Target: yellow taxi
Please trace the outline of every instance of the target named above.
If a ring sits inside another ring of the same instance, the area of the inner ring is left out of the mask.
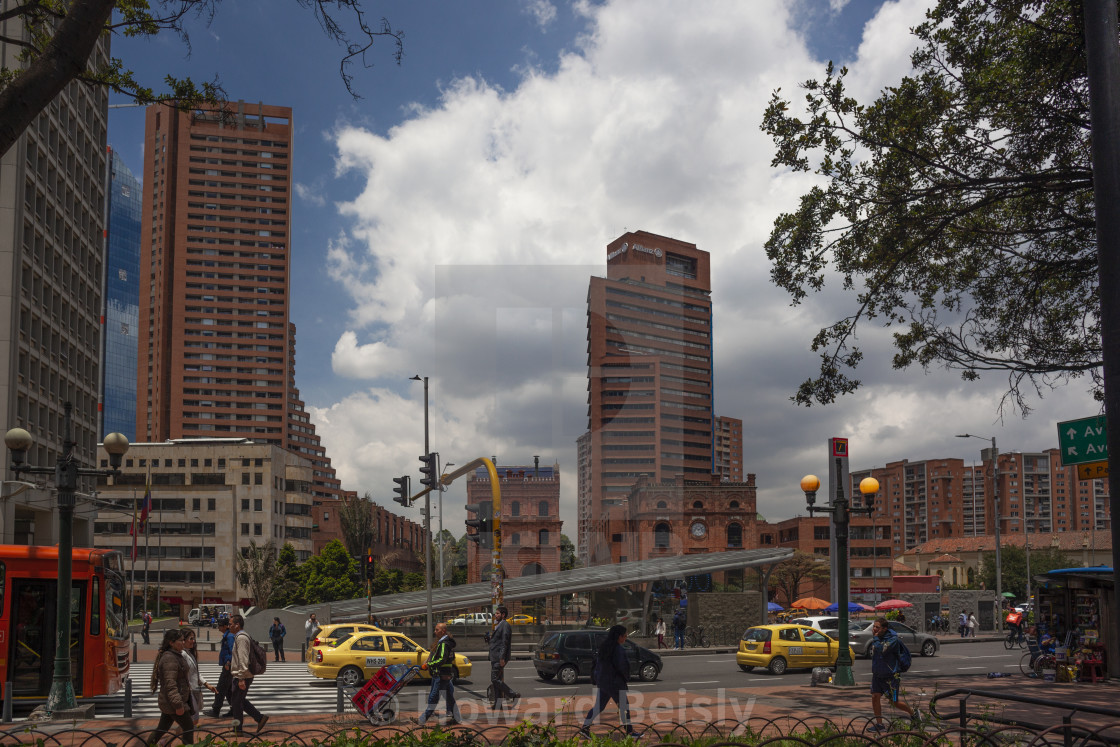
[[[823,666],[835,666],[840,648],[839,642],[812,627],[789,624],[774,624],[751,627],[743,634],[736,656],[737,665],[745,672],[750,672],[756,667],[764,667],[774,674],[783,674],[787,669]],[[854,662],[854,654],[849,645],[849,652]]]
[[[379,627],[371,624],[349,623],[323,625],[310,644],[312,648],[322,645],[328,645],[333,646],[357,633],[364,632],[377,632],[383,630]]]
[[[537,618],[531,615],[525,614],[515,614],[510,619],[510,623],[513,625],[533,625],[537,624]]]
[[[327,679],[339,679],[346,686],[359,686],[377,670],[388,665],[399,664],[409,666],[427,663],[428,651],[403,634],[389,631],[372,632],[360,632],[345,639],[336,641],[336,645],[322,645],[314,647],[310,653],[307,668],[312,676]],[[470,677],[472,666],[470,660],[464,655],[455,654],[455,679]],[[417,678],[430,679],[431,672],[423,668]]]

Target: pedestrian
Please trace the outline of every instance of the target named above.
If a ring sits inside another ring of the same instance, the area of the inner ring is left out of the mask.
[[[978,620],[975,613],[969,613],[968,621],[969,637],[975,638],[978,625]]]
[[[687,626],[685,616],[679,609],[675,614],[673,619],[674,643],[674,649],[680,650],[684,650],[685,646],[684,644],[685,632]]]
[[[958,619],[958,629],[959,635],[962,639],[967,636],[968,613],[966,610],[962,610]]]
[[[286,629],[279,617],[274,617],[273,623],[270,627],[268,633],[269,637],[274,649],[274,661],[285,661],[284,642],[284,638],[286,634]]]
[[[602,713],[612,699],[619,705],[620,723],[626,730],[626,737],[641,737],[630,724],[627,694],[630,675],[630,664],[624,644],[628,638],[625,626],[615,625],[609,629],[603,642],[598,649],[592,673],[592,680],[597,690],[596,701],[586,715],[578,735],[590,738],[590,726],[598,715]]]
[[[229,617],[229,628],[234,637],[233,651],[230,669],[232,680],[230,692],[231,712],[234,723],[234,736],[242,735],[243,720],[246,713],[257,722],[257,734],[262,731],[269,717],[260,713],[258,709],[247,699],[247,693],[253,681],[253,674],[249,671],[250,641],[249,634],[243,631],[244,619],[239,613]]]
[[[166,630],[152,673],[151,686],[152,692],[159,691],[157,702],[161,715],[155,730],[148,739],[148,744],[158,744],[168,733],[172,724],[177,723],[182,730],[182,744],[193,744],[194,723],[191,712],[191,695],[188,668],[182,653],[186,640],[182,631],[175,628]]]
[[[197,726],[203,709],[202,688],[206,688],[215,693],[217,689],[202,678],[198,664],[198,657],[196,637],[192,630],[183,630],[184,647],[181,653],[188,670],[188,680],[191,692],[191,707],[192,723]]]
[[[503,696],[512,702],[520,699],[520,694],[512,690],[504,681],[504,669],[511,656],[512,629],[508,619],[508,609],[504,606],[499,606],[494,615],[495,624],[489,640],[489,659],[491,667],[491,686],[493,690],[493,709],[500,709]]]
[[[142,629],[141,631],[143,643],[150,646],[150,630],[152,619],[152,617],[149,611],[145,610],[142,615]]]
[[[876,733],[888,731],[882,720],[881,698],[883,694],[887,695],[893,707],[908,714],[913,721],[917,721],[917,713],[912,707],[899,699],[901,676],[899,657],[899,648],[901,644],[896,634],[891,630],[885,617],[879,617],[874,622],[872,628],[872,680],[870,689],[875,722],[869,730]]]
[[[427,669],[431,677],[431,685],[426,708],[418,722],[422,727],[434,712],[439,700],[440,690],[445,692],[446,714],[453,723],[457,724],[461,721],[454,694],[454,656],[455,641],[447,632],[447,625],[441,621],[435,625],[434,634],[437,639],[426,663],[422,665],[422,669]]]
[[[215,690],[213,703],[210,715],[216,719],[221,717],[221,708],[225,700],[230,697],[230,690],[232,682],[232,677],[230,673],[234,641],[234,636],[229,630],[229,619],[223,618],[217,622],[218,629],[222,637],[218,663],[221,669],[217,686]]]
[[[666,632],[666,626],[663,618],[659,616],[655,626],[655,633],[657,637],[658,649],[667,648],[667,647],[664,641],[664,637]]]
[[[311,613],[308,620],[305,623],[306,650],[309,656],[313,640],[314,640],[321,628],[317,620],[315,613]]]

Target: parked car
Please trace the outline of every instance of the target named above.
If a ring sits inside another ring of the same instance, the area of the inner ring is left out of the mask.
[[[839,640],[839,618],[834,616],[813,616],[791,619],[789,623],[816,628],[835,640]],[[872,620],[849,619],[849,636],[853,631],[861,630],[872,625]]]
[[[359,633],[339,642],[336,646],[325,645],[313,647],[306,667],[312,676],[327,679],[338,679],[346,686],[359,686],[377,670],[387,665],[400,664],[409,666],[422,664],[427,661],[428,651],[401,633],[380,631]],[[465,655],[455,654],[455,679],[469,678],[472,668],[471,662]],[[430,680],[431,671],[424,668],[417,677]]]
[[[590,676],[596,653],[608,634],[606,630],[584,629],[550,632],[534,647],[532,655],[533,664],[541,680],[548,681],[555,679],[563,685],[573,685],[579,677]],[[656,680],[662,669],[662,657],[628,640],[624,644],[631,667],[631,677],[647,682]]]
[[[940,648],[940,643],[935,636],[925,633],[918,632],[906,625],[893,620],[888,622],[889,627],[905,644],[912,654],[919,654],[923,656],[934,656]],[[849,630],[849,641],[854,650],[863,656],[871,658],[872,626],[868,625],[859,631]]]
[[[450,624],[467,624],[486,625],[488,626],[492,624],[492,613],[488,612],[476,612],[474,613],[467,613],[458,616],[447,622]]]
[[[347,623],[331,624],[321,626],[311,644],[312,648],[323,645],[336,646],[355,634],[365,632],[377,632],[383,630],[379,627],[371,624]]]
[[[810,668],[818,666],[834,666],[840,650],[840,643],[817,629],[807,626],[791,624],[776,624],[752,627],[744,631],[736,656],[736,662],[742,671],[749,672],[756,667],[765,667],[773,674],[779,675],[792,668]],[[855,654],[849,648],[850,656]]]

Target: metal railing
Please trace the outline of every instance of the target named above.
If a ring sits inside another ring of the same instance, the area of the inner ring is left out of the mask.
[[[959,688],[942,693],[938,693],[930,698],[929,709],[932,716],[945,721],[956,720],[959,729],[973,728],[977,724],[985,726],[993,723],[1037,732],[1060,733],[1064,746],[1071,747],[1075,744],[1075,736],[1084,741],[1086,737],[1112,731],[1112,737],[1104,743],[1115,744],[1120,743],[1117,734],[1120,729],[1120,710],[1090,705],[1056,701],[1052,698],[1041,698],[1010,693],[1005,690],[991,690],[964,688]],[[1060,713],[1060,725],[1049,725],[1007,714],[1008,704],[1018,704],[1031,707],[1027,712],[1033,716],[1042,713],[1053,712],[1056,718]],[[1115,723],[1103,728],[1074,723],[1074,717],[1089,714],[1111,718]],[[956,714],[939,712],[939,702],[957,698]],[[969,710],[972,704],[976,705],[975,710]]]

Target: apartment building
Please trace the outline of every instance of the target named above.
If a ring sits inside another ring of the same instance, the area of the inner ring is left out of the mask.
[[[71,401],[74,453],[80,463],[90,465],[96,457],[99,436],[98,393],[104,251],[103,237],[106,202],[106,167],[107,95],[106,88],[73,81],[60,92],[0,158],[0,281],[5,289],[0,304],[0,420],[6,428],[23,427],[34,439],[26,457],[31,464],[52,465],[61,454],[64,435],[64,404]],[[0,486],[0,541],[5,543],[51,545],[59,541],[54,491],[6,483]],[[22,68],[19,44],[0,44],[0,63],[9,70]],[[108,63],[109,43],[107,35],[96,45],[89,64],[96,66]],[[92,543],[92,526],[76,520],[73,537],[76,545]],[[18,19],[3,20],[7,37],[19,37]],[[82,477],[78,492],[91,492],[94,481]]]
[[[577,439],[577,534],[576,538],[577,556],[581,567],[589,567],[590,543],[590,534],[593,520],[592,511],[592,478],[593,460],[591,450],[591,432],[586,432]]]
[[[607,278],[591,278],[588,296],[588,418],[591,441],[591,523],[601,523],[607,507],[619,505],[640,477],[659,482],[678,478],[706,480],[713,472],[712,316],[709,254],[690,243],[638,230],[619,237],[607,245]],[[590,564],[610,562],[611,550],[603,536],[587,536],[587,557]]]
[[[742,482],[744,473],[743,464],[742,420],[725,416],[716,416],[713,443],[714,453],[714,468],[713,473],[718,475],[721,481],[728,482]]]
[[[251,438],[302,454],[314,462],[317,498],[337,498],[340,487],[294,384],[295,328],[289,321],[290,299],[292,109],[237,101],[228,111],[195,110],[184,112],[156,105],[146,111],[140,314],[141,359],[138,367],[137,436],[147,441],[190,438]]]

